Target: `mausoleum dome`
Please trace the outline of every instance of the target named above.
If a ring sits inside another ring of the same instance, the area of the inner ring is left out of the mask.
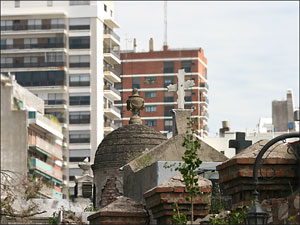
[[[137,157],[144,151],[149,148],[149,150],[163,142],[167,140],[165,136],[151,127],[145,125],[139,124],[130,124],[128,125],[117,129],[112,132],[105,137],[99,146],[97,150],[95,155],[95,159],[93,169],[99,168],[116,167],[120,167],[124,165]]]

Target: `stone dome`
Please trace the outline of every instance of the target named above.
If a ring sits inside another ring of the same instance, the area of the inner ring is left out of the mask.
[[[123,127],[117,129],[107,135],[99,145],[95,155],[95,159],[93,169],[104,168],[116,168],[121,167],[132,160],[140,155],[144,151],[149,148],[149,150],[167,140],[167,139],[163,134],[156,130],[151,127],[145,125],[139,124],[130,124]]]

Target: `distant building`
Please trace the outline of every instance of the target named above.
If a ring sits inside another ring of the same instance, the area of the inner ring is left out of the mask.
[[[275,132],[295,131],[294,114],[294,106],[292,90],[288,89],[287,92],[287,99],[285,100],[276,100],[272,101],[272,124],[273,122]]]
[[[77,1],[71,0],[69,1],[1,1],[1,72],[10,72],[15,74],[17,82],[45,101],[45,114],[52,115],[58,118],[63,128],[64,140],[65,145],[63,153],[67,163],[64,167],[64,192],[66,199],[69,195],[68,190],[70,185],[70,194],[74,195],[75,176],[82,176],[82,170],[78,167],[78,163],[83,161],[88,156],[93,163],[96,149],[104,136],[119,126],[114,120],[122,118],[120,112],[114,105],[114,101],[121,99],[119,91],[114,88],[115,82],[120,82],[120,54],[119,50],[120,38],[113,30],[120,27],[114,20],[114,1]]]
[[[194,110],[192,117],[196,118],[201,132],[202,136],[206,136],[209,132],[207,122],[209,117],[208,110],[209,101],[207,95],[208,91],[207,68],[207,61],[204,55],[204,51],[202,48],[186,49],[171,49],[166,46],[160,51],[154,51],[153,46],[153,39],[150,39],[149,52],[121,51],[122,71],[121,77],[122,81],[122,87],[120,87],[122,101],[116,104],[122,111],[122,120],[124,125],[128,124],[132,112],[126,111],[126,102],[128,98],[132,93],[133,88],[137,88],[140,94],[145,100],[145,110],[141,112],[143,123],[156,129],[165,134],[169,133],[172,129],[172,120],[171,109],[177,109],[177,92],[168,92],[167,87],[168,85],[177,83],[177,74],[179,69],[185,69],[185,80],[194,80],[195,85],[185,91],[185,109],[193,108]]]
[[[62,166],[63,168],[63,139],[62,128],[57,120],[44,114],[44,101],[36,96],[26,89],[17,84],[14,78],[1,74],[1,170],[9,170],[24,177],[28,174],[43,178],[43,182],[47,183],[39,193],[42,198],[46,198],[63,199],[62,191],[63,177]]]

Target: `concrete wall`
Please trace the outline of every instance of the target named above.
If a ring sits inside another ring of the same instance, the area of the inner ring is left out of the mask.
[[[25,175],[27,172],[27,111],[11,111],[12,97],[12,86],[1,86],[1,170],[10,170]]]

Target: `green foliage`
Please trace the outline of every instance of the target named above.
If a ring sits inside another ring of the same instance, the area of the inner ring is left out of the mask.
[[[180,224],[184,225],[187,224],[187,215],[184,213],[180,213],[180,208],[179,208],[177,203],[174,203],[174,207],[175,207],[173,210],[175,213],[172,217],[173,224]]]
[[[94,208],[93,204],[92,203],[84,209],[84,212],[95,212],[99,209],[98,208]]]
[[[247,207],[238,207],[237,209],[233,209],[228,215],[214,215],[209,218],[209,222],[214,225],[229,225],[234,224],[239,225],[244,223],[247,212],[249,208],[249,206],[245,206]]]
[[[53,224],[54,225],[58,224],[58,220],[57,222],[58,218],[58,213],[57,212],[53,212],[52,217],[48,217],[50,218],[48,220],[49,224]]]

